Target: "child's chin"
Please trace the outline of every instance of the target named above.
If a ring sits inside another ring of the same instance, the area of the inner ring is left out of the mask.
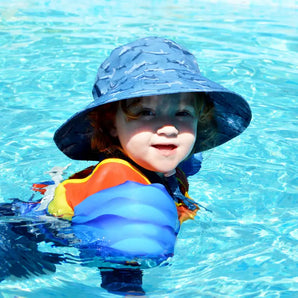
[[[155,172],[162,174],[165,176],[170,176],[174,174],[175,174],[176,170],[175,171],[176,167],[173,168],[173,167],[170,168],[162,168],[162,169],[160,168],[155,170]]]
[[[175,173],[175,170],[178,165],[177,162],[162,161],[162,159],[160,162],[155,164],[153,163],[149,164],[144,162],[143,163],[139,161],[140,162],[137,162],[138,165],[146,169],[147,170],[165,175],[165,176],[169,176]]]

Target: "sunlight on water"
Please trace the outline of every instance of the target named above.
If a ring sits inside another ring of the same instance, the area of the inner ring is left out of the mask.
[[[238,138],[205,154],[202,171],[190,179],[191,196],[213,212],[202,211],[195,220],[184,224],[179,235],[174,256],[167,266],[151,268],[144,271],[144,288],[150,297],[296,297],[298,291],[297,282],[297,171],[296,161],[297,143],[297,8],[294,1],[216,1],[149,1],[145,2],[125,1],[75,2],[70,5],[68,1],[1,1],[0,2],[0,62],[1,114],[0,123],[2,130],[0,141],[0,202],[9,202],[10,198],[30,199],[32,183],[49,179],[47,171],[56,165],[63,166],[72,163],[65,176],[83,168],[90,163],[71,161],[56,148],[52,140],[53,133],[63,121],[92,100],[91,89],[98,66],[114,47],[141,37],[155,35],[165,36],[178,42],[195,54],[203,75],[244,96],[252,107],[253,119],[250,127]],[[38,245],[41,252],[52,253],[51,258],[65,258],[54,270],[50,265],[44,274],[40,274],[38,265],[44,266],[42,258],[33,265],[30,278],[9,277],[0,283],[0,297],[108,297],[114,296],[100,288],[100,276],[96,267],[83,266],[77,250],[72,247],[62,248],[43,242]],[[1,218],[1,226],[9,223],[8,218]]]

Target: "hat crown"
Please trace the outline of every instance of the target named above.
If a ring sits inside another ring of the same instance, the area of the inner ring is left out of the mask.
[[[110,56],[99,67],[92,93],[95,101],[100,97],[110,92],[117,92],[117,89],[121,87],[121,92],[125,88],[129,89],[134,82],[139,82],[143,80],[150,81],[158,81],[162,77],[163,81],[167,75],[166,72],[170,74],[171,80],[169,80],[169,84],[173,83],[173,78],[179,79],[179,75],[184,71],[188,73],[200,73],[199,67],[195,58],[191,53],[181,47],[176,43],[170,40],[157,37],[147,37],[117,48],[111,52]]]

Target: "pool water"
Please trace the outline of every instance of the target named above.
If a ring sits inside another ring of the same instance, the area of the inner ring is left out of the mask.
[[[49,179],[47,172],[54,166],[65,166],[72,162],[64,177],[91,163],[71,161],[58,150],[52,140],[53,133],[63,121],[91,101],[91,88],[99,65],[114,47],[141,37],[156,35],[173,39],[194,53],[204,75],[245,97],[251,106],[253,117],[250,127],[239,137],[205,154],[201,171],[190,179],[192,197],[213,212],[202,211],[195,220],[186,222],[182,227],[176,246],[175,255],[168,266],[151,268],[144,271],[144,288],[148,297],[298,297],[297,245],[298,241],[297,206],[297,167],[296,163],[297,141],[297,5],[296,1],[233,1],[169,1],[88,1],[46,0],[42,1],[0,0],[0,88],[1,92],[0,179],[0,202],[9,202],[10,198],[30,199],[32,193],[30,189],[32,183]],[[114,297],[100,287],[101,280],[97,268],[80,266],[75,248],[56,248],[47,243],[40,243],[39,250],[69,255],[73,260],[56,266],[56,272],[43,275],[32,274],[29,278],[10,277],[0,283],[0,297]]]

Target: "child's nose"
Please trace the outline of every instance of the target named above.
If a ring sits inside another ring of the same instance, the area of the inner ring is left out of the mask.
[[[157,129],[157,134],[160,135],[171,136],[169,137],[176,136],[178,134],[178,130],[175,126],[171,125],[165,125],[161,126],[161,127]]]

